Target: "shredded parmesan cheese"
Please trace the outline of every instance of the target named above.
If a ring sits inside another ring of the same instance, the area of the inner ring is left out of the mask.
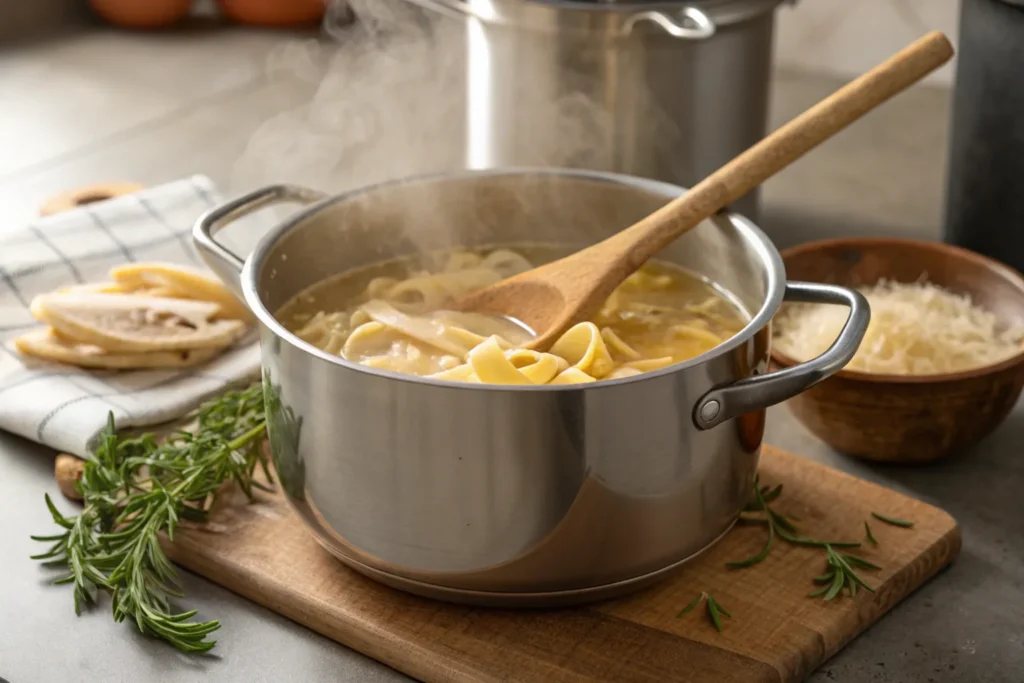
[[[930,282],[898,283],[884,280],[873,286],[858,288],[868,300],[871,308],[871,321],[861,345],[847,369],[878,374],[919,375],[955,372],[997,363],[1017,353],[1021,348],[1024,331],[1019,324],[1009,328],[1000,324],[994,314],[972,304],[969,296],[955,294]],[[795,360],[806,361],[824,352],[835,340],[848,316],[848,308],[829,305],[792,304],[787,306],[774,318],[774,342],[779,351]]]

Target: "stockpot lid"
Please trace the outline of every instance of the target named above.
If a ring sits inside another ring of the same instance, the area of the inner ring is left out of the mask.
[[[604,26],[604,18],[613,18],[628,29],[646,22],[659,26],[670,34],[680,38],[706,38],[713,35],[716,28],[744,21],[774,10],[780,4],[795,4],[795,0],[500,0],[406,0],[412,4],[458,19],[472,18],[486,24],[510,27],[559,31],[569,29],[590,29],[597,25]]]

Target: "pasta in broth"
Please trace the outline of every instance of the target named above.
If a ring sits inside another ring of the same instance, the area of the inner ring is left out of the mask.
[[[511,320],[479,314],[445,311],[445,302],[534,267],[522,254],[501,248],[486,254],[463,251],[447,254],[440,269],[413,271],[410,262],[393,262],[343,274],[314,285],[286,304],[277,315],[284,326],[307,342],[328,352],[370,367],[445,380],[512,385],[580,383],[627,377],[662,368],[704,353],[738,332],[748,320],[744,313],[707,282],[679,268],[656,263],[644,266],[615,290],[595,319],[572,327],[545,353],[520,348],[533,337],[530,331]]]

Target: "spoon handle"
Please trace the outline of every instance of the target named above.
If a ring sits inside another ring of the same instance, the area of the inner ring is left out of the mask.
[[[772,133],[723,166],[684,194],[641,221],[607,240],[608,247],[620,252],[619,266],[634,270],[684,232],[744,195],[784,168],[876,107],[921,79],[950,59],[955,51],[943,32],[932,32],[904,49],[883,63],[852,81]]]

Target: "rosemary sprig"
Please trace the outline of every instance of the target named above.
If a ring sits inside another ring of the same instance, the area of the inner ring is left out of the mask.
[[[783,515],[772,508],[769,504],[778,498],[783,490],[781,484],[773,488],[761,487],[756,477],[753,488],[754,498],[745,508],[745,516],[740,517],[746,522],[761,523],[768,525],[769,536],[765,546],[756,554],[743,560],[726,563],[731,568],[743,568],[752,566],[761,562],[768,556],[776,536],[792,544],[816,547],[857,548],[862,545],[858,542],[834,541],[823,541],[801,535],[790,517]],[[750,516],[759,514],[762,516]]]
[[[875,589],[870,586],[857,574],[856,569],[878,570],[880,567],[864,559],[854,555],[837,553],[831,546],[825,545],[828,571],[824,574],[814,578],[815,583],[824,584],[821,588],[809,594],[809,597],[823,596],[826,601],[830,601],[839,595],[844,588],[848,591],[851,597],[855,596],[859,586],[873,593]]]
[[[801,535],[792,521],[792,516],[787,517],[774,510],[769,503],[781,495],[781,484],[773,488],[761,487],[756,476],[753,488],[753,499],[745,508],[745,516],[740,517],[745,521],[766,524],[769,532],[768,540],[760,552],[744,560],[727,563],[729,567],[738,568],[748,567],[762,562],[768,555],[776,536],[792,544],[824,548],[828,571],[814,579],[815,583],[824,584],[821,588],[811,593],[810,597],[824,596],[827,601],[836,598],[845,588],[852,598],[860,587],[875,592],[857,573],[857,569],[878,570],[878,566],[856,555],[836,552],[836,549],[850,549],[862,547],[860,542],[823,541]],[[864,522],[867,540],[874,544],[878,544],[868,523]]]
[[[176,572],[158,542],[161,532],[171,539],[181,519],[205,521],[210,503],[223,482],[233,480],[250,499],[255,488],[267,489],[253,478],[258,465],[271,480],[262,446],[265,424],[262,393],[258,384],[244,391],[230,392],[203,405],[197,413],[198,425],[194,433],[179,431],[160,444],[152,434],[129,438],[116,435],[111,415],[94,455],[86,463],[79,483],[85,506],[77,516],[65,517],[46,495],[46,504],[54,521],[64,532],[32,539],[52,544],[48,550],[32,558],[68,571],[53,583],[72,585],[76,615],[86,606],[96,602],[100,591],[110,593],[115,621],[132,620],[142,632],[161,638],[185,652],[206,652],[216,644],[206,637],[220,627],[218,621],[194,622],[195,610],[175,614],[169,601],[180,596]]]
[[[890,517],[873,511],[870,514],[877,519],[888,524],[904,528],[911,528],[915,525],[913,521]]]
[[[720,634],[722,631],[721,617],[731,618],[732,615],[714,599],[715,598],[705,591],[698,595],[697,598],[687,605],[677,614],[677,618],[681,617],[687,614],[697,607],[703,601],[705,601],[707,614],[713,625]]]

